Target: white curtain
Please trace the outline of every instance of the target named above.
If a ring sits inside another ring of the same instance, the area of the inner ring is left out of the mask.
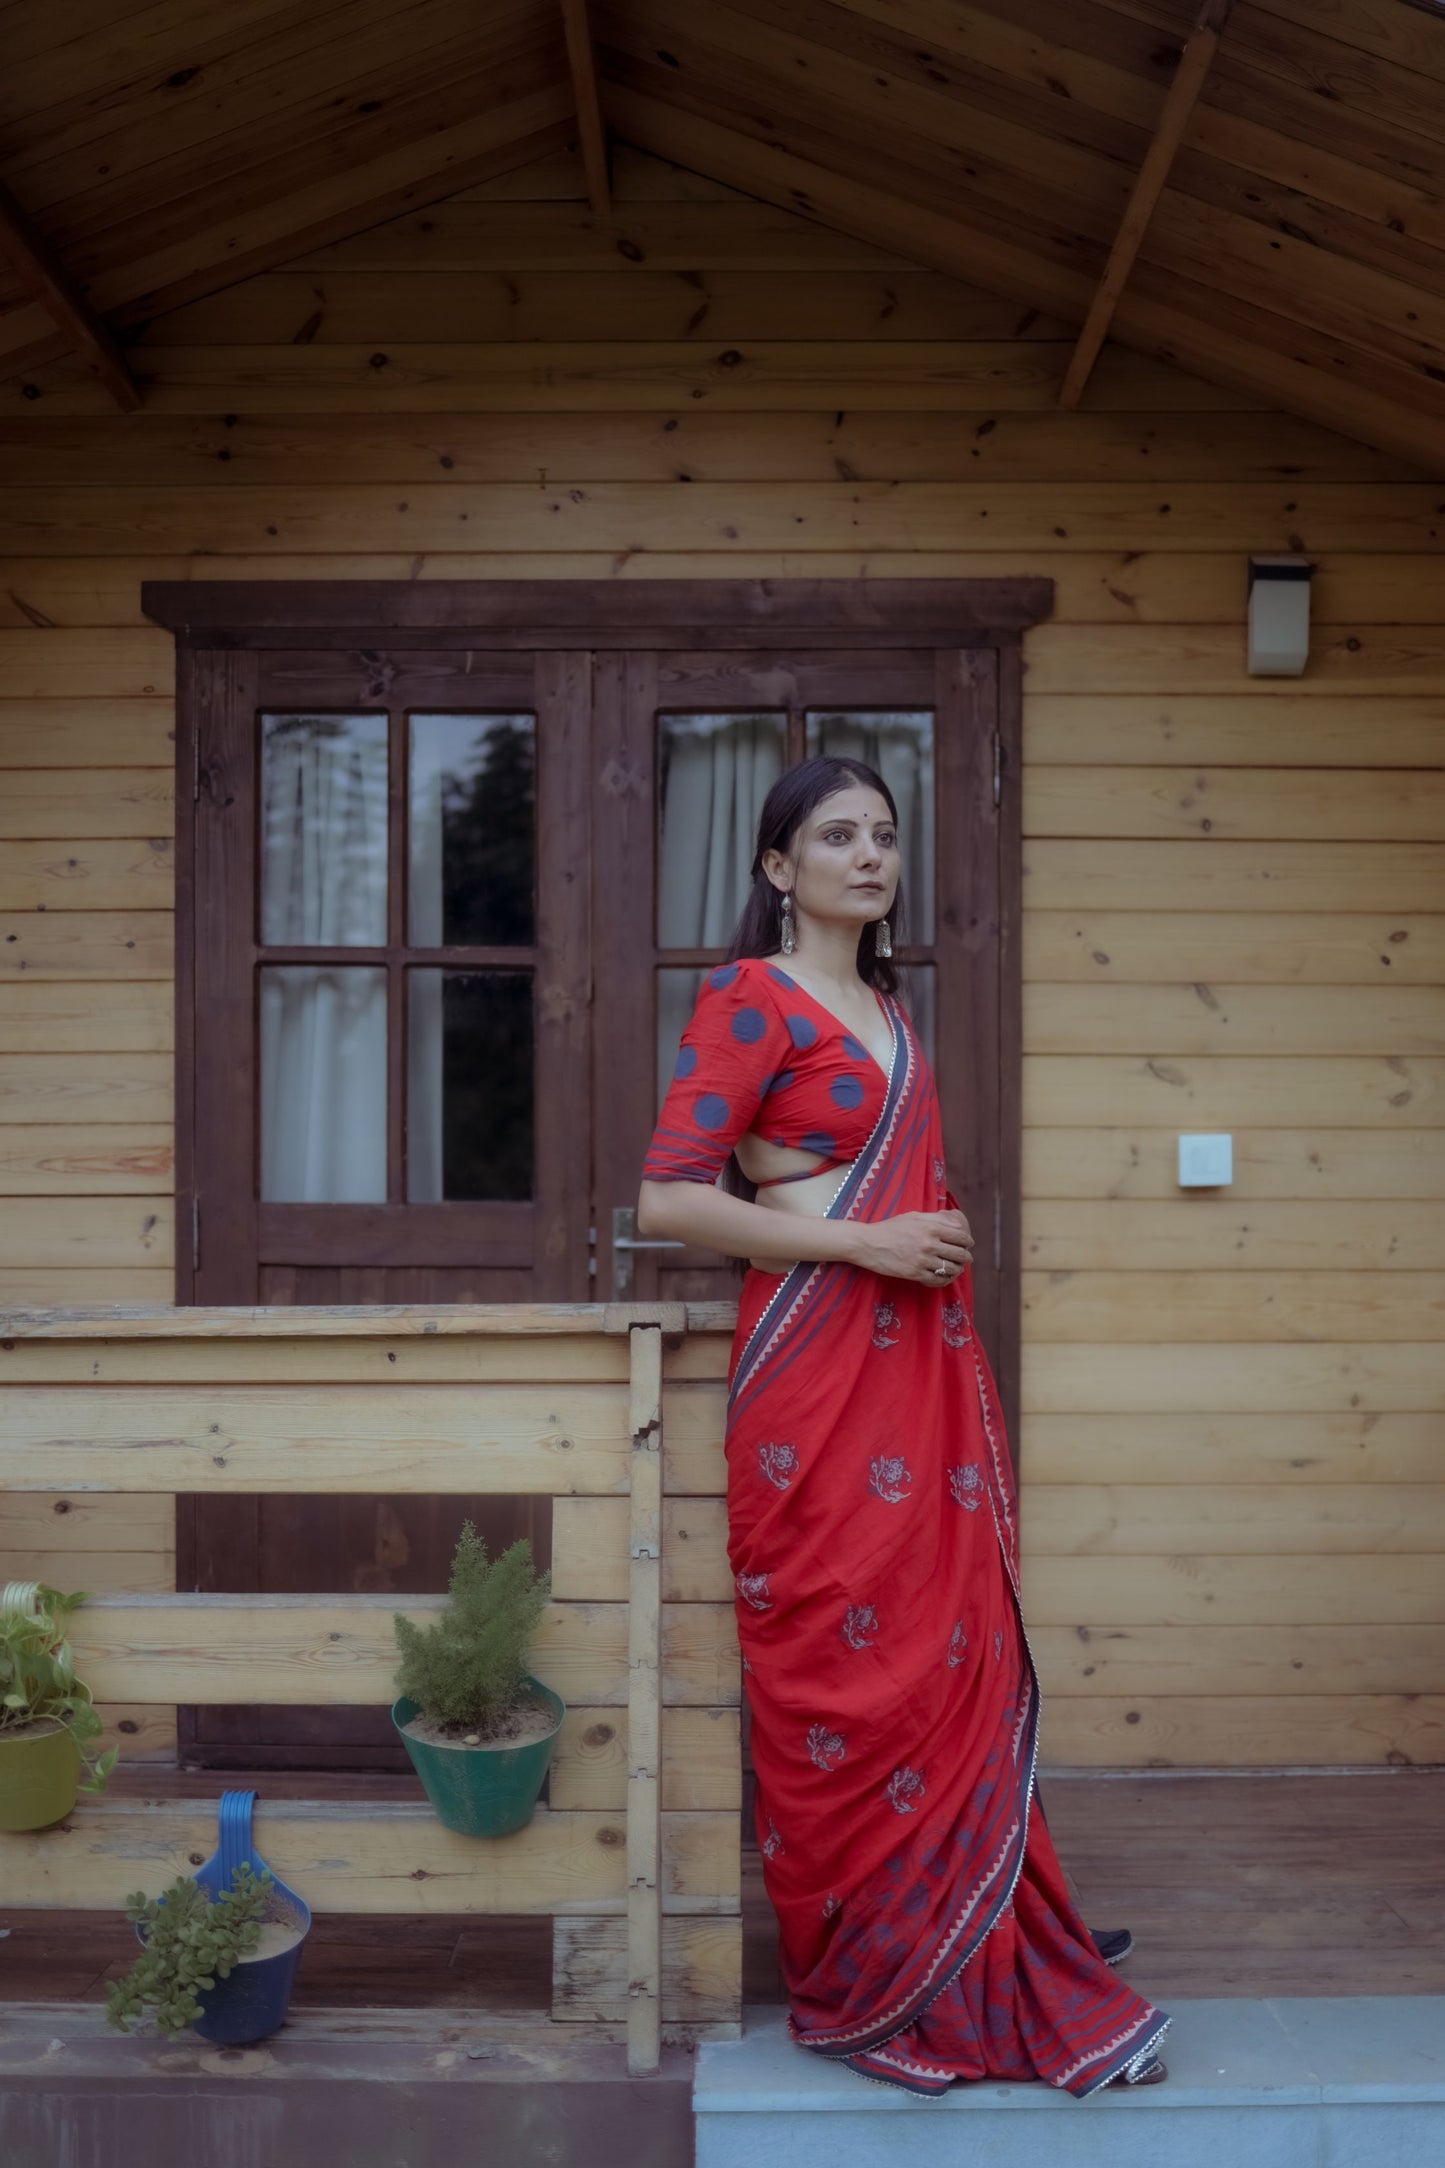
[[[776,713],[659,716],[663,768],[658,879],[658,941],[661,948],[725,946],[747,897],[759,814],[766,794],[783,769],[783,718]],[[658,1079],[660,1100],[674,1065],[678,1044],[695,1002],[700,972],[666,968],[658,974]]]
[[[261,974],[261,1196],[274,1201],[370,1202],[386,1197],[386,982],[381,969],[296,965],[266,968]],[[269,946],[382,944],[386,937],[387,744],[385,716],[348,718],[287,716],[266,718],[263,751],[262,939]]]

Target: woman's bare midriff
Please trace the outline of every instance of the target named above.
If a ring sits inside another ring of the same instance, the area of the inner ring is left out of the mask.
[[[843,1177],[844,1169],[829,1166],[815,1154],[799,1149],[774,1145],[751,1133],[740,1139],[736,1148],[739,1165],[750,1182],[769,1181],[779,1176],[803,1174],[810,1167],[823,1166],[826,1170],[814,1178],[789,1181],[777,1187],[758,1189],[756,1202],[768,1209],[803,1218],[823,1219]],[[749,1259],[755,1270],[783,1278],[793,1264],[780,1264],[775,1260]]]

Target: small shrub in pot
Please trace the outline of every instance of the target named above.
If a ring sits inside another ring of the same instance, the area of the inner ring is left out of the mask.
[[[223,1890],[197,1878],[178,1876],[157,1899],[134,1893],[125,1907],[143,1946],[128,1975],[107,1985],[107,2021],[123,2032],[150,2015],[161,2032],[174,2037],[191,2028],[217,2044],[244,2045],[269,2036],[285,2019],[310,1913],[266,1871],[240,1864]]]
[[[471,1522],[466,1522],[454,1555],[446,1604],[437,1620],[423,1627],[397,1614],[395,1628],[399,1653],[393,1721],[439,1817],[447,1826],[469,1835],[504,1835],[522,1827],[532,1816],[565,1710],[560,1698],[529,1674],[529,1649],[550,1595],[549,1576],[535,1573],[530,1544],[523,1538],[493,1560]]]

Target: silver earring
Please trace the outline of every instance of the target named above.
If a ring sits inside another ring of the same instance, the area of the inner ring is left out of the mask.
[[[796,931],[793,916],[792,900],[790,892],[783,892],[781,904],[781,951],[786,955],[792,955],[796,948]]]
[[[875,954],[882,958],[891,958],[892,954],[891,931],[887,917],[876,923],[875,942]]]

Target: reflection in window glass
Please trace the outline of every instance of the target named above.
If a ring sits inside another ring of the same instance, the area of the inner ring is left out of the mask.
[[[898,809],[908,941],[924,945],[934,939],[934,775],[933,714],[926,710],[813,710],[806,717],[808,754],[859,759],[874,768],[887,783]]]
[[[783,713],[749,711],[658,715],[658,940],[661,947],[725,947],[747,896],[758,818],[765,796],[783,768],[786,718]]]
[[[261,717],[261,941],[267,945],[380,946],[386,942],[387,816],[387,716],[273,713]]]
[[[529,945],[534,939],[535,717],[530,714],[414,713],[409,719],[409,939],[420,947]]]
[[[261,1111],[261,1198],[280,1202],[374,1202],[386,1199],[386,974],[380,967],[272,966],[260,973]]]
[[[453,972],[417,968],[408,973],[407,1195],[410,1202],[529,1199],[533,1192],[534,1127],[533,1122],[534,1045],[532,976],[527,972]]]

